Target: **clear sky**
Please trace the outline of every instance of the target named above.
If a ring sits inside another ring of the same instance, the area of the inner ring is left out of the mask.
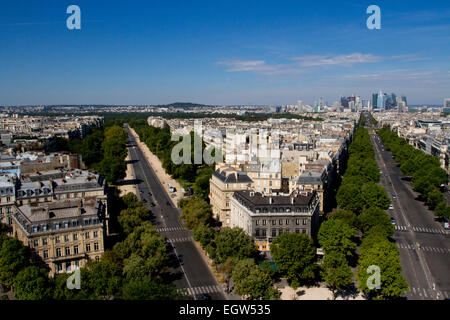
[[[407,95],[409,104],[442,104],[444,98],[450,97],[450,0],[368,1],[286,1],[212,0],[206,1],[184,0],[174,1],[70,0],[1,0],[0,8],[0,105],[77,104],[164,104],[178,101],[211,104],[295,104],[298,99],[311,104],[320,97],[332,104],[342,95],[356,94],[367,98],[379,90]],[[81,10],[81,30],[70,30],[66,28],[67,6],[77,4]],[[376,3],[381,9],[381,30],[368,30],[366,7]]]

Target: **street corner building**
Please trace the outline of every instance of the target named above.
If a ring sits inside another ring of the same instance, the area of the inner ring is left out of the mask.
[[[270,243],[279,235],[286,232],[304,233],[314,238],[317,233],[319,225],[320,197],[316,191],[308,192],[295,191],[290,194],[286,194],[278,192],[274,192],[270,194],[266,194],[249,190],[243,190],[235,192],[231,200],[231,227],[240,227],[249,235],[253,237],[257,246],[261,252],[268,253],[270,249]]]

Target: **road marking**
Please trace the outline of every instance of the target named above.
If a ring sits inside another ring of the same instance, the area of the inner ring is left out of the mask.
[[[427,294],[425,288],[423,288],[424,296],[427,297]]]

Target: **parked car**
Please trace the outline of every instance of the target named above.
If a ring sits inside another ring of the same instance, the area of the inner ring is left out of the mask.
[[[395,199],[396,199],[396,195],[394,194],[392,194],[392,198]]]
[[[389,208],[389,210],[393,210],[394,209],[393,205],[390,205]]]
[[[391,218],[391,222],[394,226],[396,223],[396,222],[394,218],[392,216]]]

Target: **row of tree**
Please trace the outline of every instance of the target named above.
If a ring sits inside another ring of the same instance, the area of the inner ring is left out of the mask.
[[[226,276],[228,282],[231,278],[235,284],[235,292],[250,299],[277,299],[280,293],[273,286],[271,268],[267,268],[267,265],[260,266],[256,263],[258,254],[253,238],[245,234],[243,230],[239,228],[227,228],[219,229],[216,222],[213,218],[211,207],[209,203],[199,196],[195,196],[189,199],[183,199],[179,202],[182,209],[182,218],[187,228],[193,229],[194,240],[198,241],[216,265]]]
[[[213,165],[208,165],[204,163],[198,164],[194,163],[194,132],[190,132],[191,146],[190,163],[182,163],[178,165],[172,161],[172,149],[180,142],[171,140],[171,136],[170,129],[166,128],[149,127],[144,119],[130,121],[130,125],[134,128],[141,140],[146,143],[151,152],[155,154],[160,160],[165,171],[174,178],[181,181],[183,185],[188,186],[192,185],[194,193],[207,201],[209,193],[209,181],[214,169]],[[202,155],[206,147],[205,143],[202,140]],[[211,152],[214,156],[214,151]]]
[[[84,300],[121,299],[142,300],[147,299],[164,300],[184,298],[170,282],[168,275],[169,269],[169,259],[165,243],[159,234],[149,221],[149,215],[142,202],[133,194],[129,193],[122,198],[119,222],[123,229],[123,240],[116,243],[112,249],[105,252],[99,261],[88,261],[86,265],[80,269],[81,289],[68,289],[66,283],[71,274],[59,274],[52,278],[48,277],[48,268],[42,268],[32,263],[33,250],[23,245],[19,240],[7,236],[7,228],[4,224],[0,226],[0,282],[8,288],[12,288],[17,299],[24,300],[43,300],[47,299],[68,300],[80,299]]]
[[[394,155],[395,161],[400,164],[400,170],[407,176],[412,177],[412,182],[415,190],[420,194],[420,198],[440,217],[450,218],[450,208],[444,199],[444,196],[441,190],[441,186],[447,183],[448,176],[445,170],[441,168],[439,160],[437,157],[427,154],[420,150],[416,149],[395,133],[391,131],[388,126],[379,130],[378,133],[384,143]]]
[[[74,153],[81,154],[83,161],[87,167],[95,170],[101,174],[109,184],[114,184],[119,180],[125,178],[126,166],[125,160],[127,153],[127,149],[126,145],[128,140],[128,136],[126,132],[123,128],[112,121],[109,121],[102,126],[95,129],[83,139],[67,139],[58,137],[52,140],[51,149],[46,151],[68,151]]]
[[[325,255],[322,266],[322,276],[334,292],[348,288],[353,283],[353,276],[350,266],[356,257],[355,252],[360,236],[362,236],[358,263],[357,278],[359,287],[367,297],[377,299],[388,299],[401,297],[402,292],[408,289],[406,281],[401,274],[401,269],[398,250],[395,244],[389,241],[389,237],[393,235],[394,228],[386,212],[391,202],[383,187],[379,185],[380,175],[378,167],[374,158],[374,152],[368,131],[362,127],[358,127],[355,132],[352,143],[349,148],[349,157],[347,168],[337,193],[337,202],[340,209],[329,216],[328,220],[322,223],[318,236],[319,244],[323,247]],[[367,272],[371,265],[380,267],[381,284],[379,289],[368,286],[367,281],[371,274]]]

